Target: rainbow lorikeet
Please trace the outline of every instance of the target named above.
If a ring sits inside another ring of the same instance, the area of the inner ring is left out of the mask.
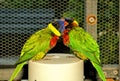
[[[65,26],[65,30],[63,32],[62,36],[64,45],[65,45],[71,49],[77,57],[81,58],[81,59],[85,60],[89,59],[90,61],[97,71],[100,77],[103,81],[106,81],[105,76],[102,69],[100,59],[100,52],[99,47],[97,43],[92,36],[83,29],[84,28],[79,27],[79,26],[78,22],[72,19],[66,18],[65,21],[67,22],[67,26]]]
[[[64,21],[62,20],[58,20],[56,21],[55,21],[49,24],[48,25],[47,27],[36,32],[27,40],[22,49],[21,53],[20,58],[16,63],[17,66],[16,67],[9,81],[12,81],[14,78],[15,80],[15,78],[22,68],[27,62],[29,60],[39,60],[43,58],[49,50],[50,50],[54,47],[55,47],[56,44],[58,40],[61,35],[61,31],[63,31],[62,27],[63,29],[64,27],[63,28],[64,24]]]

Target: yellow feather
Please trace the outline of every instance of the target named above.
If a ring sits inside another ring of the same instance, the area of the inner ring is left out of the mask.
[[[60,36],[61,36],[60,32],[50,23],[48,26],[48,27],[55,35]]]
[[[45,53],[43,52],[38,52],[40,53],[36,54],[37,55],[32,58],[33,61],[42,59],[45,55]]]

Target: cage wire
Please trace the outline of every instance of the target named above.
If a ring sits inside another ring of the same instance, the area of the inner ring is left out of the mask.
[[[98,0],[98,4],[97,13],[98,11],[97,15],[98,19],[97,27],[98,39],[98,43],[100,47],[101,54],[101,58],[102,64],[119,64],[119,35],[118,37],[119,33],[119,0]]]
[[[74,16],[83,26],[84,9],[83,5],[84,0],[79,1],[79,0],[58,0],[0,0],[0,65],[14,65],[14,63],[18,60],[22,47],[27,39],[31,36],[30,35],[39,30],[46,27],[48,23],[54,20],[54,19],[58,19],[64,16],[65,17],[69,17],[73,18]],[[69,13],[72,12],[75,11],[74,13]]]
[[[54,19],[58,19],[62,17],[68,17],[73,18],[79,22],[80,26],[84,28],[84,20],[85,12],[84,14],[85,7],[84,9],[85,0],[39,0],[0,0],[0,65],[14,65],[14,63],[18,60],[22,47],[25,42],[29,37],[32,34],[38,30],[39,30],[46,27],[48,23],[54,20]],[[119,5],[119,1],[117,0],[98,0],[98,16],[97,14],[98,20],[98,26],[97,30],[98,38],[98,43],[100,47],[101,53],[101,57],[102,63],[107,64],[118,64],[118,58],[119,54],[118,43],[119,39],[118,38],[118,34],[119,10],[118,11]]]

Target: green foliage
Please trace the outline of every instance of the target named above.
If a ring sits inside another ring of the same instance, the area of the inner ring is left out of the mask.
[[[118,49],[119,43],[119,37],[118,39],[119,35],[118,37],[119,24],[118,26],[119,20],[119,4],[118,4],[119,2],[115,0],[99,0],[98,3],[98,43],[100,47],[101,53],[101,59],[103,64],[116,64],[118,63],[119,53],[119,47]]]

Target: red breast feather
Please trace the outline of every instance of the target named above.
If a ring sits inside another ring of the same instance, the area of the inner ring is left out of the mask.
[[[63,36],[63,42],[66,46],[69,42],[69,35],[68,34],[69,30],[64,30],[63,34],[62,38]]]
[[[58,36],[54,35],[51,39],[50,44],[51,49],[52,48],[56,45],[57,41],[59,38]]]

